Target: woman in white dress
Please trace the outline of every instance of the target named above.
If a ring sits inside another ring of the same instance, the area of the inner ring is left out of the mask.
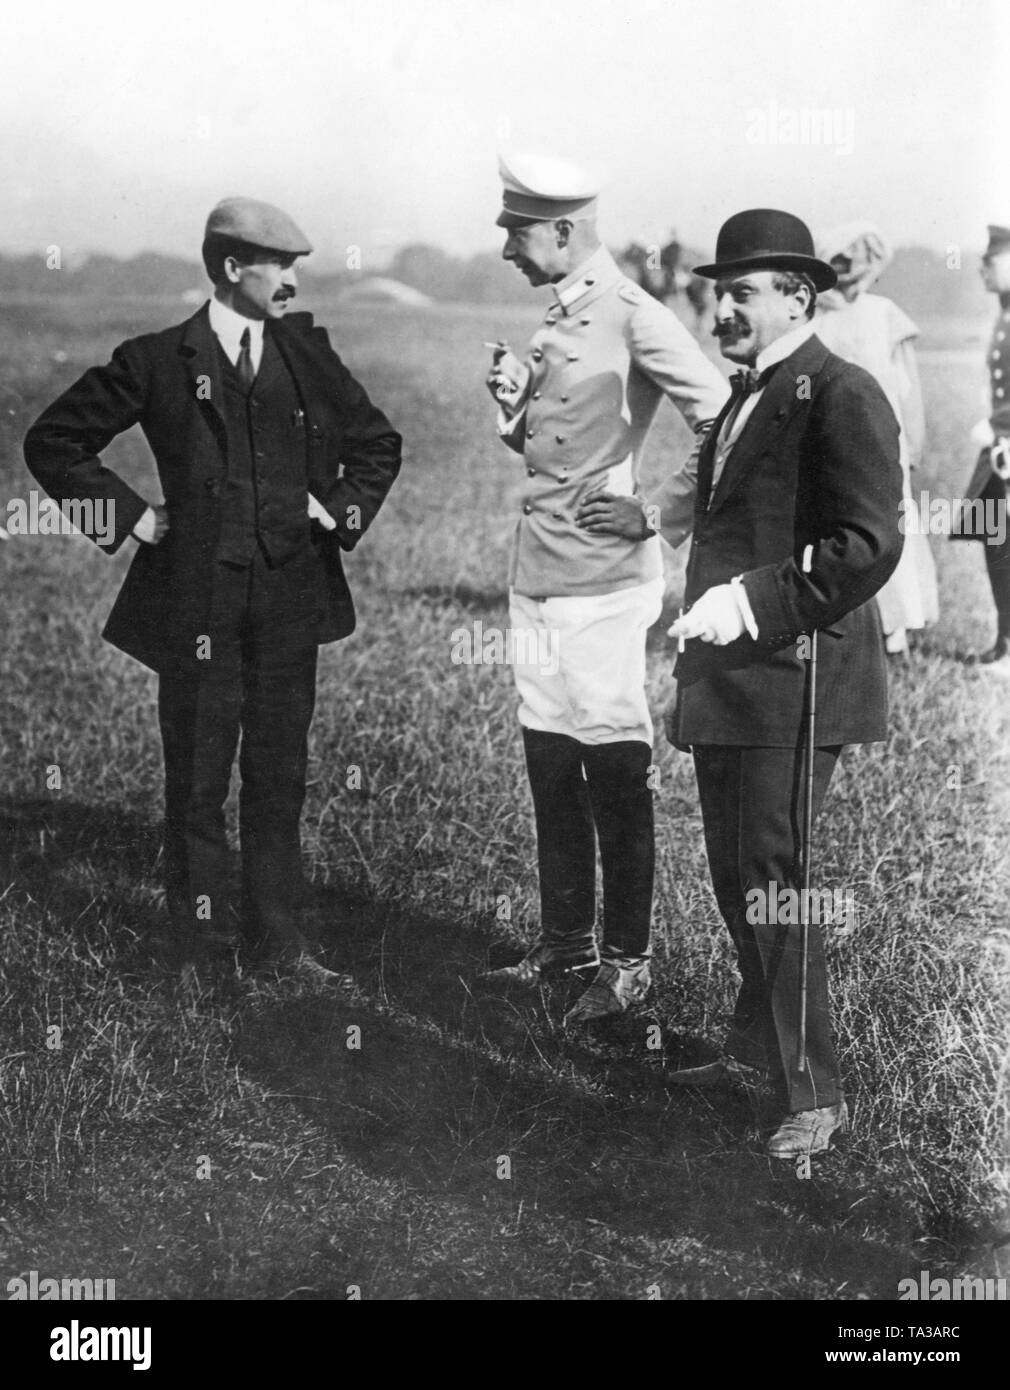
[[[831,264],[838,274],[838,287],[818,295],[816,332],[828,348],[872,373],[884,391],[901,426],[900,448],[906,501],[912,504],[911,473],[920,463],[924,439],[924,413],[913,342],[919,330],[910,318],[888,298],[868,292],[892,258],[892,252],[875,225],[855,220],[822,234],[816,254]],[[895,655],[907,652],[907,630],[919,630],[938,619],[938,597],[935,565],[927,536],[911,526],[906,534],[902,556],[897,569],[877,596],[887,652]],[[918,513],[909,505],[905,513],[914,517]]]

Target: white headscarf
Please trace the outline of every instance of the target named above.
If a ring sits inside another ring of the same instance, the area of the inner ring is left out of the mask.
[[[818,239],[817,256],[828,263],[837,255],[851,258],[852,268],[837,289],[823,293],[818,298],[818,306],[828,309],[841,307],[845,302],[850,302],[869,290],[878,279],[893,257],[893,250],[875,224],[864,220],[853,220],[823,232]]]

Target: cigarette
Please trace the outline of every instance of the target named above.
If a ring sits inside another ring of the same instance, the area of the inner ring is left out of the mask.
[[[686,642],[683,634],[678,636],[678,654],[682,654],[685,652]],[[684,610],[682,606],[678,613],[678,620],[682,619],[684,615]]]
[[[490,350],[504,351],[509,349],[507,342],[500,341],[494,342],[485,341],[483,347]]]

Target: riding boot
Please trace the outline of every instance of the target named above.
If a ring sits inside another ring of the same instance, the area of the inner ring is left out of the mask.
[[[655,859],[653,793],[647,782],[652,753],[650,745],[636,739],[597,745],[582,745],[582,754],[599,844],[603,878],[603,924],[601,957],[626,964],[648,959]]]
[[[592,810],[582,768],[583,745],[570,736],[523,729],[524,746],[535,815],[541,907],[541,935],[544,942],[563,943],[573,950],[594,948],[595,904],[595,840]]]

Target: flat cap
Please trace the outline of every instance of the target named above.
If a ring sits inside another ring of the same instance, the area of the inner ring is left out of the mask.
[[[205,236],[235,239],[263,249],[294,255],[308,255],[314,248],[290,216],[282,210],[268,203],[245,197],[230,197],[219,202],[211,212],[206,223]]]
[[[503,206],[496,225],[508,228],[541,221],[553,221],[561,218],[582,219],[596,216],[599,181],[583,168],[564,160],[533,154],[499,155],[499,174],[503,183]]]

